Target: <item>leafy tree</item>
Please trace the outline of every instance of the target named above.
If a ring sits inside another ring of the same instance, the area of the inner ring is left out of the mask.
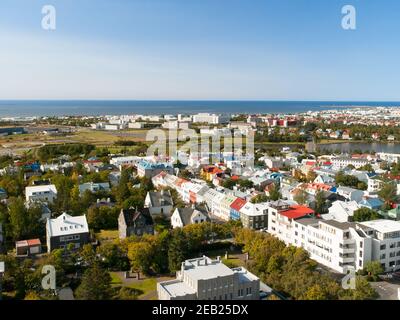
[[[391,203],[395,202],[397,199],[397,188],[395,184],[393,183],[385,183],[381,189],[378,193],[378,196],[384,201],[386,206],[389,207],[390,207]]]
[[[315,196],[315,211],[317,214],[321,214],[324,213],[326,204],[326,200],[325,197],[324,192],[320,190],[320,191],[317,192]]]
[[[131,269],[139,274],[141,272],[145,274],[149,274],[152,260],[152,257],[154,252],[153,247],[150,243],[146,242],[134,242],[129,245],[128,250],[128,257],[131,265]]]
[[[366,221],[375,220],[380,218],[378,213],[375,211],[371,209],[366,207],[362,207],[354,211],[353,216],[353,221],[361,222]]]
[[[264,194],[260,194],[254,197],[249,201],[252,203],[261,203],[269,201],[270,198]]]
[[[281,195],[280,190],[279,188],[275,183],[269,191],[269,196],[272,201],[274,201],[278,200],[282,198],[282,193]]]
[[[183,231],[179,228],[173,231],[171,239],[168,250],[168,260],[169,270],[172,272],[179,270],[181,266],[181,262],[185,260],[187,253],[187,240]]]
[[[112,298],[111,278],[110,274],[105,270],[101,268],[98,264],[94,264],[92,267],[86,270],[82,278],[81,284],[79,286],[76,291],[76,297],[81,300],[108,300]]]
[[[368,274],[368,279],[375,281],[379,280],[379,278],[378,276],[384,272],[384,269],[379,261],[368,261],[364,267],[363,271]]]
[[[303,205],[307,203],[308,199],[308,194],[305,190],[301,189],[297,191],[293,199],[298,203]]]

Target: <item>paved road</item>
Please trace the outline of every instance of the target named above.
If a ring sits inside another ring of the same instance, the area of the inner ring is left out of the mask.
[[[385,281],[380,281],[378,282],[372,282],[370,283],[373,288],[377,291],[380,296],[377,300],[399,300],[398,297],[398,289],[400,288],[400,284],[396,283],[392,283]]]

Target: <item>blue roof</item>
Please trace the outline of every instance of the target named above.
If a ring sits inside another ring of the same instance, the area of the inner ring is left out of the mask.
[[[172,167],[171,164],[167,163],[153,163],[143,160],[140,163],[139,161],[138,167],[140,166],[141,168],[146,169],[159,169],[170,168]]]
[[[365,206],[373,208],[378,208],[382,206],[383,205],[383,201],[382,201],[378,198],[370,198],[366,199],[363,199],[358,205]]]

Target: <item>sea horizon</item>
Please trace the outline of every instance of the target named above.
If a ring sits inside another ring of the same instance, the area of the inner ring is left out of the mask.
[[[227,99],[223,100],[153,100],[97,99],[77,99],[61,100],[55,99],[51,100],[27,99],[25,100],[0,100],[0,117],[19,117],[52,116],[98,116],[107,115],[140,114],[148,115],[153,114],[190,114],[202,112],[225,114],[251,114],[286,113],[291,114],[322,110],[358,107],[400,107],[400,101],[345,101],[341,100],[333,101],[324,100],[320,101],[316,100],[231,100]]]

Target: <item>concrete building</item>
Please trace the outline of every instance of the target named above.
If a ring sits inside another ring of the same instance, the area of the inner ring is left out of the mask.
[[[201,258],[192,259],[182,262],[181,270],[177,272],[176,279],[157,283],[158,300],[259,300],[260,282],[259,278],[242,267],[231,269],[224,265],[219,258],[213,260],[205,256]]]
[[[349,166],[350,165],[354,166],[355,168],[359,168],[369,163],[369,160],[364,158],[359,158],[341,157],[337,157],[332,159],[332,166],[338,169],[343,169]]]
[[[167,163],[155,163],[143,160],[137,164],[137,172],[139,177],[144,177],[151,178],[155,176],[164,171],[169,173],[172,174],[174,173],[173,167],[171,164]]]

